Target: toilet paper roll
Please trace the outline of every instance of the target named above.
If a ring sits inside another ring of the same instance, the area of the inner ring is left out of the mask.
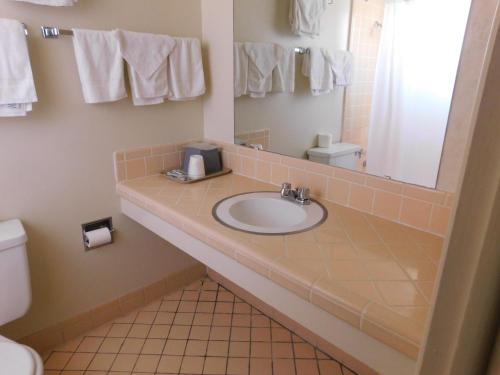
[[[325,133],[323,134],[318,134],[318,147],[324,148],[328,148],[331,146],[333,138],[333,135],[331,134]]]
[[[110,230],[106,226],[105,228],[101,228],[93,231],[85,232],[85,244],[87,248],[91,248],[107,244],[112,242],[112,238]]]
[[[200,178],[205,176],[204,158],[200,155],[192,155],[190,158],[189,162],[188,171],[188,176],[191,178]]]

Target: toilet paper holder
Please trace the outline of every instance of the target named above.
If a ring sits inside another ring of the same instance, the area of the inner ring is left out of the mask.
[[[101,219],[83,224],[81,225],[83,242],[85,251],[96,249],[96,248],[111,244],[114,242],[114,234],[115,230],[113,226],[112,216],[107,218]],[[95,247],[91,247],[87,246],[86,241],[86,233],[96,230],[100,229],[105,228],[109,229],[111,236],[111,241],[105,244]]]

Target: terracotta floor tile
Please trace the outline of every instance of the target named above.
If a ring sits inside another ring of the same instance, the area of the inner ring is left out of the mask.
[[[206,356],[227,357],[228,355],[229,345],[229,341],[208,341],[207,350]]]
[[[269,328],[262,328],[258,327],[256,328],[252,328],[251,331],[251,340],[254,341],[259,341],[270,342],[271,340],[271,329]]]
[[[148,334],[148,338],[157,339],[165,339],[168,337],[171,330],[171,326],[169,325],[152,325],[152,326]]]
[[[103,340],[103,341],[98,351],[100,353],[118,353],[125,339],[126,338],[116,338],[108,337]]]
[[[151,339],[147,338],[142,348],[141,353],[142,354],[162,354],[164,348],[166,343],[166,339]]]
[[[215,375],[224,374],[226,371],[227,358],[221,357],[206,357],[203,370],[203,374],[211,375]]]
[[[192,374],[202,374],[203,372],[203,367],[205,359],[204,357],[203,357],[184,356],[183,359],[181,367],[181,373]]]
[[[297,358],[315,358],[315,351],[313,346],[307,343],[293,343],[295,356]]]
[[[185,355],[190,356],[205,356],[207,348],[208,342],[209,341],[199,340],[188,340],[186,346]]]
[[[247,358],[228,358],[227,367],[227,375],[248,375],[249,373],[249,359]],[[287,374],[290,375],[292,374]]]
[[[210,331],[210,327],[206,326],[192,326],[190,331],[189,338],[192,340],[207,340],[209,339]]]
[[[154,324],[172,324],[173,320],[174,320],[175,314],[170,312],[164,312],[158,311],[156,317],[154,321]]]
[[[108,371],[111,367],[114,360],[116,356],[116,354],[109,354],[99,353],[95,355],[95,356],[92,360],[88,368],[88,370],[97,371]]]
[[[113,364],[111,368],[112,371],[132,371],[139,356],[136,354],[117,354],[117,355]]]
[[[340,375],[338,363],[257,309],[209,279],[204,279],[183,289],[169,294],[114,321],[60,346],[46,356],[45,371],[49,375],[154,375],[158,374],[253,375]],[[422,321],[428,307],[394,306],[394,311],[416,322]],[[392,286],[382,285],[381,289]]]
[[[157,371],[161,373],[176,374],[178,374],[180,370],[183,357],[181,356],[180,356],[162,355],[158,365]]]
[[[343,375],[342,372],[340,364],[332,360],[319,360],[318,363],[319,365],[320,375]]]
[[[242,327],[232,327],[231,332],[231,341],[250,341],[250,328]]]
[[[193,324],[194,314],[195,313],[184,313],[180,312],[176,314],[173,323],[175,325],[187,325],[189,326]]]
[[[212,326],[210,332],[210,340],[229,340],[231,331],[231,327],[222,327]]]
[[[187,340],[168,339],[165,345],[163,352],[163,354],[174,356],[180,356],[184,354],[185,349],[187,342]]]
[[[160,359],[161,355],[140,355],[136,363],[134,368],[134,372],[139,372],[154,373],[156,370],[158,366]]]
[[[208,326],[212,325],[213,315],[214,314],[204,313],[197,313],[194,315],[193,324],[193,325],[197,325]]]
[[[65,367],[64,370],[86,370],[93,358],[95,354],[93,353],[74,353],[73,355],[68,362]]]
[[[294,360],[292,359],[274,359],[273,362],[273,375],[295,375],[295,367]]]
[[[132,326],[132,324],[126,324],[117,323],[113,324],[110,330],[107,335],[107,337],[127,337],[128,334]]]
[[[294,358],[293,348],[292,343],[286,343],[274,342],[273,340],[272,345],[272,352],[273,358]]]
[[[156,316],[156,312],[146,311],[141,311],[137,316],[134,323],[139,324],[152,324],[154,321]]]
[[[246,341],[247,342],[239,342],[231,341],[229,347],[229,356],[232,357],[249,357],[250,355],[250,342]]]
[[[126,338],[124,341],[120,350],[120,353],[129,354],[138,354],[140,353],[145,342],[145,339],[131,338]]]
[[[312,359],[296,359],[295,362],[297,375],[317,375],[319,374],[317,361]]]
[[[250,374],[253,375],[271,375],[272,373],[272,363],[271,359],[250,358]]]

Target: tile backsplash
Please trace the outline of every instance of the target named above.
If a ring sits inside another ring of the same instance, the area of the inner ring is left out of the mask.
[[[223,149],[223,162],[226,167],[232,168],[234,173],[278,186],[285,181],[296,185],[304,185],[310,188],[313,196],[415,228],[441,236],[446,235],[454,197],[453,193],[424,188],[317,163],[225,143],[210,141]],[[177,168],[181,165],[182,147],[197,140],[187,142],[114,152],[115,177],[118,182],[158,174],[163,170]]]

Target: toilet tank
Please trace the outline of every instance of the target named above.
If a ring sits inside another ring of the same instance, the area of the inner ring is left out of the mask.
[[[328,148],[320,148],[320,147],[309,149],[307,152],[309,160],[314,162],[355,170],[362,151],[362,147],[358,145],[346,143],[334,143]]]
[[[31,291],[27,253],[26,248],[27,236],[22,224],[19,220],[0,221],[0,326],[17,319],[25,315],[29,308],[31,303]]]

